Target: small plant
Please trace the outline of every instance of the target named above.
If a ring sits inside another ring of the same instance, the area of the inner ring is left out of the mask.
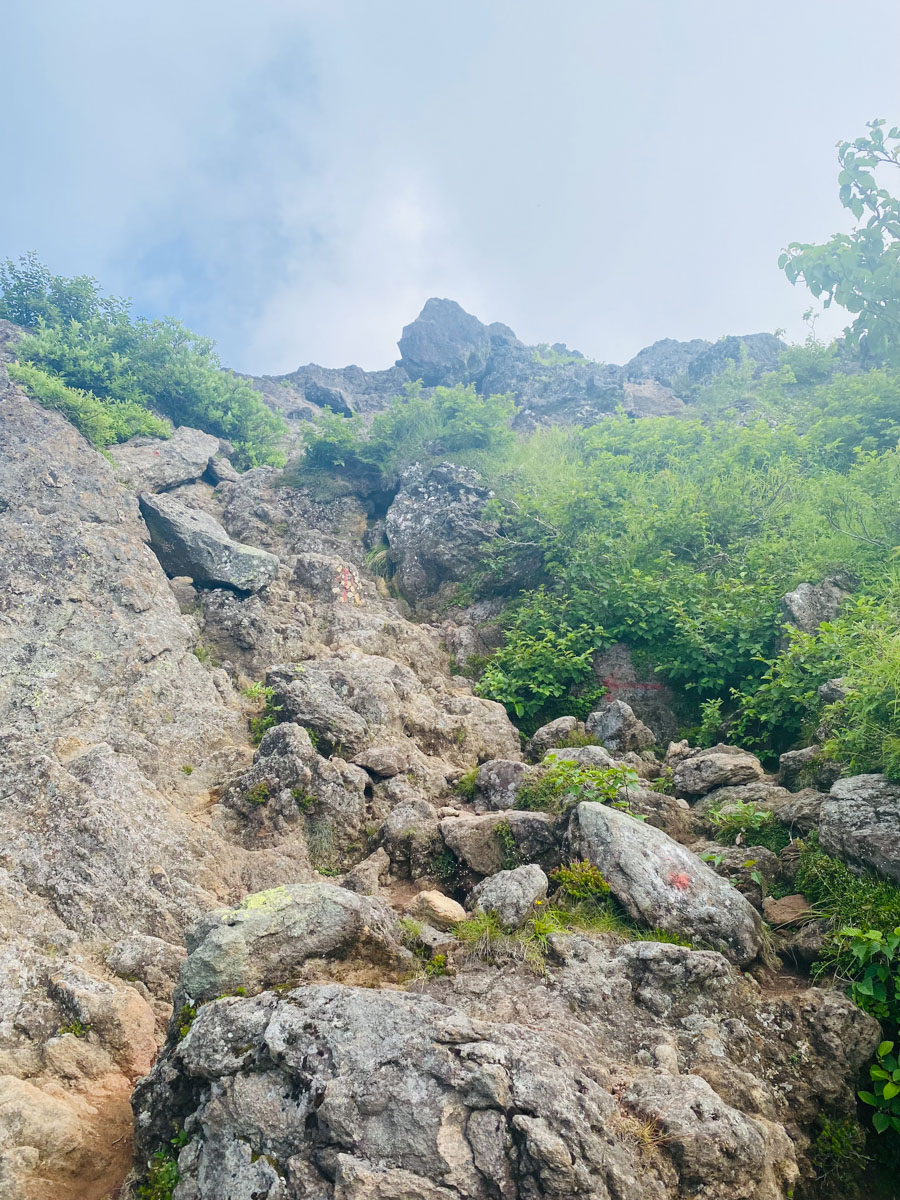
[[[189,765],[183,765],[181,769],[184,774],[188,776],[192,775],[194,770],[193,766]]]
[[[180,1180],[176,1157],[170,1149],[157,1151],[152,1157],[145,1180],[137,1189],[138,1200],[171,1200],[175,1188]]]
[[[572,862],[567,866],[561,866],[550,873],[550,879],[557,889],[556,897],[572,903],[597,903],[606,899],[610,892],[610,887],[597,867],[588,861]]]
[[[497,917],[492,912],[476,912],[473,916],[457,924],[451,932],[472,957],[490,961],[494,958],[498,950],[508,938]]]
[[[856,1121],[848,1118],[834,1120],[824,1116],[820,1121],[820,1126],[810,1150],[810,1158],[816,1172],[816,1179],[820,1184],[830,1180],[832,1184],[839,1184],[848,1189],[858,1182],[859,1176],[866,1168],[870,1160],[865,1153],[865,1135]]]
[[[273,693],[273,689],[269,688],[261,681],[253,681],[241,689],[241,695],[246,699],[253,701],[263,701],[271,697]]]
[[[202,642],[198,641],[193,650],[195,656],[202,665],[216,665],[216,659],[213,650]]]
[[[709,747],[714,745],[718,742],[722,723],[722,698],[712,698],[704,701],[700,704],[701,719],[695,734],[696,745],[703,747]]]
[[[263,711],[259,714],[250,718],[249,724],[251,740],[254,745],[259,745],[266,732],[279,722],[279,714],[282,710],[282,706],[274,704],[274,688],[267,687],[262,690],[265,701]]]
[[[465,800],[470,801],[474,798],[476,782],[479,767],[475,766],[460,776],[456,781],[453,786],[454,791]]]
[[[251,803],[257,805],[264,805],[269,799],[271,794],[269,784],[265,781],[260,781],[249,788],[246,794],[246,800]]]
[[[512,870],[520,865],[519,849],[509,822],[504,821],[497,824],[493,830],[500,847],[501,865],[502,870]]]
[[[446,884],[453,884],[457,881],[459,873],[459,862],[455,854],[447,848],[434,854],[429,863],[429,873]]]
[[[773,812],[761,808],[752,801],[739,801],[730,801],[725,805],[711,809],[708,814],[710,822],[717,830],[716,838],[724,844],[733,845],[746,844],[748,835],[755,834],[774,822]]]
[[[301,812],[308,814],[314,810],[318,802],[318,798],[303,787],[298,786],[291,789],[291,795]]]
[[[663,767],[659,775],[654,779],[643,782],[647,788],[663,795],[675,795],[674,776],[674,771],[672,767]]]
[[[58,1036],[70,1034],[80,1039],[86,1037],[91,1028],[91,1024],[84,1024],[80,1020],[73,1018],[59,1027],[57,1031]]]
[[[604,769],[583,767],[575,762],[550,756],[551,765],[538,781],[525,783],[519,791],[516,801],[516,808],[532,811],[541,811],[558,814],[564,813],[582,801],[596,801],[627,810],[627,801],[618,800],[620,790],[639,784],[639,777],[633,769],[624,766]]]
[[[890,1129],[896,1134],[900,1134],[900,1061],[894,1051],[894,1041],[886,1040],[879,1045],[876,1054],[876,1062],[869,1067],[869,1074],[874,1086],[872,1091],[862,1090],[858,1093],[860,1100],[876,1110],[873,1116],[873,1126],[880,1135]]]
[[[182,1006],[177,1016],[178,1028],[178,1039],[181,1040],[186,1036],[190,1029],[197,1014],[197,1007],[187,1003]]]

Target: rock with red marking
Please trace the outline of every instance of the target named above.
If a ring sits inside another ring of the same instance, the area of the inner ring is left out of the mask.
[[[571,857],[590,861],[600,870],[618,900],[634,920],[715,948],[740,965],[751,961],[760,950],[760,917],[741,893],[693,853],[664,832],[621,811],[593,802],[583,802],[574,810],[569,829]]]

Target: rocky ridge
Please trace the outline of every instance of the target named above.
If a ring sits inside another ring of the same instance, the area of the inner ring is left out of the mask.
[[[600,708],[585,727],[566,717],[534,735],[526,756],[505,712],[451,672],[449,648],[466,640],[466,624],[418,622],[365,568],[367,513],[352,497],[323,504],[267,467],[239,476],[227,466],[228,448],[187,430],[171,441],[120,448],[110,463],[66,423],[0,380],[0,725],[2,736],[0,919],[5,984],[0,995],[0,1195],[11,1200],[105,1200],[122,1184],[131,1159],[129,1094],[135,1089],[135,1180],[163,1161],[178,1166],[172,1200],[560,1197],[779,1200],[811,1178],[810,1143],[819,1116],[853,1119],[855,1076],[879,1039],[878,1026],[840,993],[777,975],[760,960],[762,892],[738,861],[705,862],[711,808],[751,797],[797,829],[814,829],[846,859],[900,877],[890,833],[900,789],[872,776],[789,792],[741,748],[666,746],[650,710],[642,721],[622,698]],[[535,952],[523,938],[549,900],[553,870],[576,859],[600,869],[635,930],[674,940],[631,940],[618,931],[550,929]],[[453,479],[459,513],[449,566],[426,518],[434,496],[413,479],[394,520],[412,593],[465,562],[468,493]],[[573,813],[519,809],[519,792],[561,761],[636,772],[616,807],[583,801]],[[482,380],[523,358],[510,330],[461,323],[475,350],[435,344],[426,329],[404,337],[411,361]],[[456,935],[467,911],[506,930],[487,955]],[[772,878],[791,883],[791,858],[752,851]],[[177,559],[151,516],[159,510],[181,521]],[[668,767],[676,795],[649,787]],[[777,945],[803,959],[790,928]],[[604,745],[565,745],[592,732]],[[248,558],[263,576],[233,573]]]

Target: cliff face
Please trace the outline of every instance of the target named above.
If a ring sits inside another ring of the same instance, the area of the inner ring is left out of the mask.
[[[98,454],[66,422],[0,380],[0,1195],[6,1200],[112,1197],[132,1162],[130,1095],[136,1083],[136,1175],[177,1200],[563,1198],[777,1200],[812,1174],[808,1152],[818,1117],[853,1120],[855,1075],[879,1038],[876,1024],[840,994],[759,964],[761,890],[740,863],[700,861],[710,804],[749,794],[809,827],[843,799],[780,789],[752,756],[728,746],[698,753],[676,743],[667,753],[677,796],[648,786],[663,773],[667,714],[640,722],[622,700],[584,726],[566,717],[534,735],[525,762],[520,737],[501,706],[476,697],[449,657],[484,649],[486,611],[424,623],[364,567],[373,529],[355,497],[322,502],[271,467],[237,475],[220,446],[195,431]],[[406,374],[516,392],[531,420],[605,404],[633,378],[668,381],[712,348],[647,353],[624,369],[568,361],[556,394],[543,387],[542,367],[511,333],[431,302],[401,340],[402,365],[376,378],[352,369],[317,381],[340,392],[346,410],[372,411]],[[430,480],[409,477],[387,522],[411,600],[461,572],[480,547],[479,490],[450,464]],[[585,802],[575,813],[529,809],[521,789],[547,778],[549,750],[583,769],[628,771],[627,813]],[[571,861],[586,861],[608,878],[623,914],[619,921],[568,927],[548,874]],[[314,405],[311,368],[276,383]],[[761,852],[761,870],[789,886],[791,866]],[[648,929],[700,945],[646,940]]]

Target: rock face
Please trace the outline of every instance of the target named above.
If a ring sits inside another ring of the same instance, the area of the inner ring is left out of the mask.
[[[760,949],[760,923],[758,915],[739,892],[687,849],[661,831],[626,814],[597,803],[583,802],[577,806],[570,823],[569,838],[573,857],[588,860],[600,870],[615,895],[632,917],[654,927],[710,944],[737,963],[748,963]]]
[[[410,378],[422,380],[427,386],[473,382],[483,374],[491,351],[491,339],[487,328],[476,318],[467,313],[453,300],[431,298],[415,321],[404,327],[399,343],[402,367]]]
[[[605,688],[608,700],[619,700],[628,704],[638,718],[652,730],[656,744],[663,746],[676,737],[680,722],[673,709],[675,698],[670,690],[652,671],[640,670],[634,664],[630,647],[623,643],[615,643],[599,652],[593,659],[592,668],[598,683]]]
[[[234,542],[218,522],[206,513],[186,507],[169,496],[143,493],[140,498],[141,511],[151,535],[151,544],[165,570],[172,576],[189,576],[196,583],[211,586],[226,586],[242,592],[256,592],[272,581],[278,571],[279,561],[275,556],[259,549]]]
[[[585,723],[586,732],[595,737],[608,749],[621,753],[632,751],[638,752],[653,745],[656,739],[652,730],[637,718],[630,706],[622,700],[613,699],[589,715]]]
[[[678,760],[674,770],[674,781],[676,792],[684,795],[699,796],[717,788],[742,784],[761,779],[764,773],[762,766],[756,756],[737,747],[720,744],[712,748],[693,751]]]
[[[191,1003],[201,1003],[240,988],[253,995],[269,985],[303,977],[307,960],[341,957],[346,971],[354,958],[369,972],[380,966],[388,973],[407,961],[399,942],[399,927],[393,911],[377,898],[362,896],[328,883],[284,886],[246,897],[237,908],[210,912],[187,932],[188,955],[182,967],[178,987],[179,994]]]
[[[858,867],[874,869],[896,882],[900,881],[900,784],[892,783],[882,775],[872,774],[839,779],[832,787],[830,796],[822,804],[819,823],[819,837],[823,849]]]
[[[387,512],[385,531],[398,567],[395,578],[404,595],[412,602],[419,602],[434,593],[443,583],[461,581],[471,574],[480,562],[485,546],[496,533],[496,526],[484,520],[484,510],[493,493],[483,486],[474,472],[466,468],[444,463],[429,469],[414,464],[403,476],[400,489]]]
[[[203,476],[220,449],[219,439],[192,428],[181,426],[166,440],[138,436],[112,448],[109,452],[113,460],[116,477],[136,492],[161,492],[182,484],[193,482]]]

